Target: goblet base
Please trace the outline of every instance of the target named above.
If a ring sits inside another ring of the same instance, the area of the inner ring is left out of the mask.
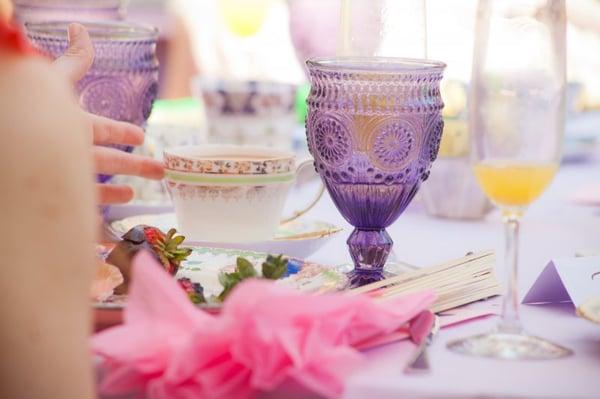
[[[546,360],[562,358],[571,355],[573,352],[569,349],[535,336],[529,335],[525,333],[507,333],[495,331],[488,333],[451,341],[446,346],[451,350],[458,353],[474,356],[510,360]]]
[[[379,281],[385,278],[385,274],[382,270],[378,270],[368,271],[357,269],[355,269],[346,274],[348,278],[350,288],[354,288],[359,287],[375,282]]]
[[[409,272],[418,268],[403,262],[393,260],[387,262],[383,268],[383,271],[379,270],[374,273],[369,273],[369,271],[361,270],[356,270],[354,264],[350,263],[340,265],[335,268],[338,272],[347,274],[348,282],[346,288],[354,288],[358,287],[387,278],[393,277],[403,273]]]
[[[348,275],[351,287],[357,287],[381,280],[385,277],[384,272],[384,268],[387,259],[392,249],[393,243],[392,239],[384,229],[366,229],[356,228],[349,237],[347,242],[351,256],[354,262],[354,268]]]

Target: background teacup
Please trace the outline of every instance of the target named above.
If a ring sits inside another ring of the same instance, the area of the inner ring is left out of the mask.
[[[266,147],[223,145],[214,144],[199,146],[184,146],[171,148],[164,150],[164,159],[166,171],[165,181],[175,209],[179,229],[190,241],[235,242],[253,242],[271,239],[282,220],[282,215],[286,199],[298,173],[306,167],[312,167],[312,160],[304,161],[297,166],[294,152]],[[287,221],[297,218],[312,208],[322,193],[321,189],[316,199],[302,210],[294,213]]]
[[[197,78],[193,81],[192,86],[195,96],[203,100],[207,116],[209,139],[212,143],[266,146],[285,149],[291,149],[293,144],[293,132],[297,122],[295,108],[296,86],[284,83],[256,81],[238,81]]]

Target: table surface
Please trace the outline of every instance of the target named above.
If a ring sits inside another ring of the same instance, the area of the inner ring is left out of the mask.
[[[486,331],[494,326],[496,316],[441,330],[428,350],[431,370],[428,375],[404,376],[401,352],[407,349],[403,343],[388,345],[368,352],[366,367],[351,376],[346,383],[345,398],[465,398],[469,397],[552,398],[600,398],[600,327],[575,316],[572,304],[525,306],[521,308],[525,328],[530,332],[571,348],[576,354],[562,360],[518,362],[474,358],[449,352],[444,345],[449,340]],[[528,211],[522,222],[519,284],[522,297],[550,259],[561,257],[570,257],[579,252],[600,251],[600,209],[575,205],[569,202],[569,196],[575,191],[594,182],[600,183],[600,163],[564,165],[549,189]],[[388,230],[395,243],[395,251],[398,258],[414,265],[426,266],[464,255],[468,251],[496,249],[501,258],[503,241],[500,215],[495,211],[481,221],[462,221],[438,219],[427,216],[417,201]],[[352,229],[335,210],[328,196],[307,217],[326,220],[347,228],[313,256],[312,260],[328,264],[344,263],[350,259],[344,241]],[[501,262],[498,266],[499,274],[503,272]],[[499,306],[500,298],[491,299]],[[491,306],[488,302],[480,306]]]
[[[568,358],[550,361],[529,361],[519,362],[474,358],[453,353],[446,349],[445,343],[454,338],[467,336],[491,330],[497,320],[496,316],[442,329],[428,349],[431,372],[424,375],[404,375],[402,371],[408,350],[415,347],[407,341],[380,347],[367,352],[365,366],[348,378],[343,397],[348,399],[371,398],[569,398],[600,398],[600,326],[577,317],[571,304],[554,305],[522,306],[522,318],[528,331],[571,348],[575,354]],[[521,231],[520,274],[519,284],[522,297],[549,260],[560,257],[570,257],[579,252],[600,252],[600,209],[575,205],[569,202],[569,196],[578,189],[593,183],[600,183],[600,163],[566,165],[561,168],[551,187],[529,210],[524,218]],[[395,250],[397,258],[414,265],[425,266],[459,257],[470,251],[496,249],[501,259],[503,239],[500,218],[496,211],[481,221],[461,221],[432,218],[427,215],[416,200],[388,231],[395,242]],[[345,228],[344,232],[335,236],[329,243],[312,256],[311,260],[332,265],[350,261],[345,241],[351,229],[335,209],[329,197],[325,197],[307,217],[329,221]],[[265,398],[308,398],[314,396],[298,388],[284,385],[276,391],[261,396]],[[500,298],[495,298],[474,306],[499,306]],[[503,273],[500,263],[497,272]]]

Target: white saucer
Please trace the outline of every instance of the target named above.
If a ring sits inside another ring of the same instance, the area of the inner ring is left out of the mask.
[[[273,239],[268,241],[236,243],[214,242],[204,241],[200,242],[186,241],[186,244],[204,247],[237,249],[248,250],[273,254],[282,254],[299,258],[306,258],[322,247],[335,234],[343,229],[326,222],[320,221],[298,219],[280,226]],[[178,228],[174,213],[162,213],[131,216],[120,220],[113,221],[109,226],[110,230],[116,237],[120,237],[136,225],[147,225],[154,226],[165,232],[174,227]]]

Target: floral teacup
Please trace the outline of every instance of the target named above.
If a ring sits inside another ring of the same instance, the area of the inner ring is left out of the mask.
[[[182,233],[191,241],[232,242],[253,242],[271,239],[280,223],[286,199],[299,171],[313,164],[311,159],[296,165],[294,152],[265,147],[260,147],[225,145],[204,145],[176,147],[164,150],[164,159],[166,171],[165,182],[174,205],[178,225]],[[304,209],[294,213],[294,219],[307,212],[316,203],[316,199]]]

